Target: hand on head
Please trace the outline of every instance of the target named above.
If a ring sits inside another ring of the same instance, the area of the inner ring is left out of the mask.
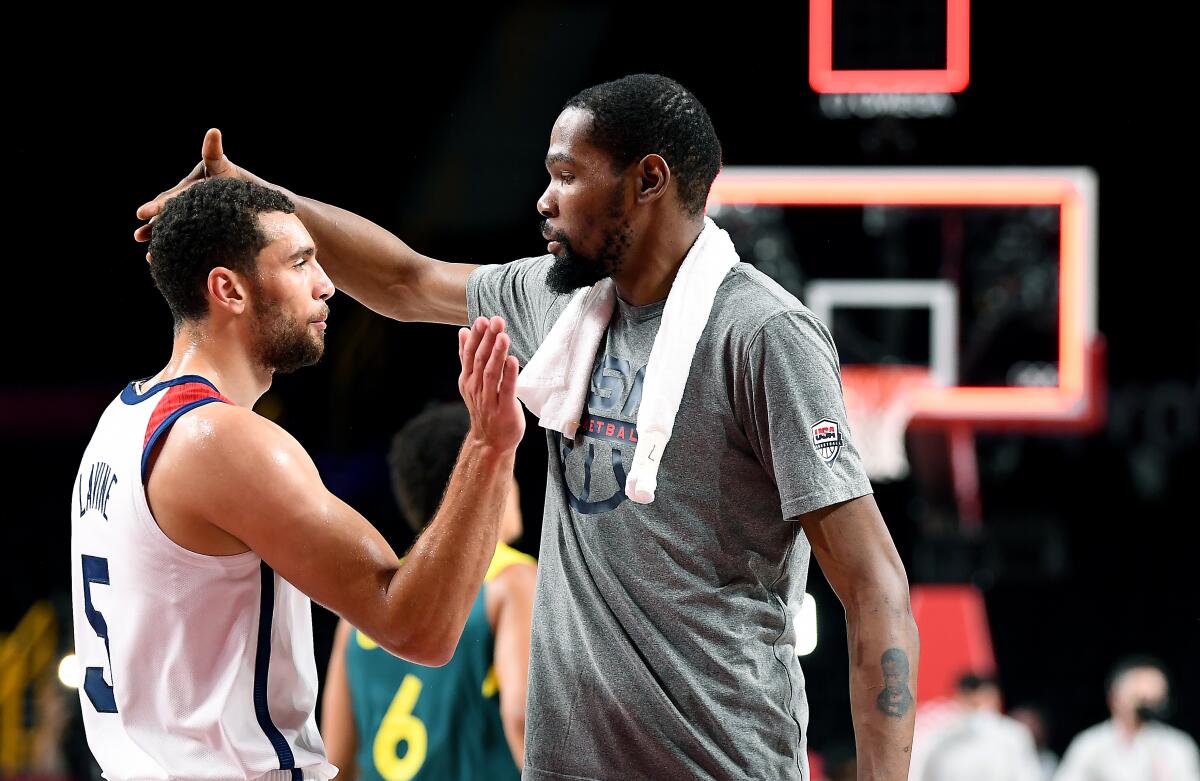
[[[211,178],[231,177],[236,178],[244,178],[243,172],[236,166],[232,164],[224,154],[220,129],[213,128],[206,132],[202,147],[202,160],[175,186],[163,192],[138,208],[136,214],[139,219],[148,221],[134,232],[134,239],[139,242],[149,242],[153,231],[153,225],[166,203],[172,198],[198,182]],[[147,262],[151,262],[151,256],[147,254]]]

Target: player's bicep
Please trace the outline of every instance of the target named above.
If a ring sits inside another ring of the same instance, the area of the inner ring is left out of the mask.
[[[524,259],[502,264],[482,266],[469,276],[467,283],[467,313],[469,318],[499,316],[506,320],[506,330],[511,340],[511,353],[517,357],[521,366],[525,366],[539,347],[555,320],[555,312],[561,312],[571,297],[555,294],[546,283],[553,259],[543,257]]]
[[[782,312],[764,323],[746,348],[740,380],[735,388],[735,407],[753,451],[777,485],[783,517],[789,519],[871,492],[871,487],[851,438],[844,407],[837,356],[825,327],[804,312]]]
[[[319,603],[357,624],[363,620],[370,629],[371,617],[398,564],[394,552],[374,527],[325,487],[310,457],[291,436],[267,420],[217,409],[212,415],[216,428],[208,446],[189,448],[193,478],[187,485],[190,505],[208,522],[243,541],[283,578]]]
[[[408,288],[399,294],[406,297],[405,310],[416,315],[403,318],[415,321],[465,325],[469,323],[467,300],[467,282],[470,275],[478,266],[474,264],[446,262],[424,257],[422,262],[417,268]]]
[[[878,604],[880,599],[896,610],[907,610],[907,577],[891,536],[872,496],[866,495],[801,515],[799,519],[819,566],[846,609],[851,610],[862,604]],[[905,604],[890,604],[903,599]]]

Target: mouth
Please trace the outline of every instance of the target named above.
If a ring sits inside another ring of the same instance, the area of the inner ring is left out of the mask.
[[[555,255],[564,250],[565,240],[565,236],[561,233],[553,228],[546,220],[541,225],[541,236],[547,243],[547,251]]]

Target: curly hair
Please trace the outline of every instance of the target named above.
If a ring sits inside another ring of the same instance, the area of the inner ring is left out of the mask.
[[[694,218],[703,212],[711,186],[722,165],[721,146],[706,109],[695,96],[671,78],[653,74],[636,74],[585,89],[569,100],[563,107],[580,109],[591,113],[590,141],[612,157],[615,171],[620,171],[648,154],[657,154],[665,159],[677,183],[680,200],[685,211]]]
[[[223,266],[240,273],[251,274],[255,273],[257,254],[270,243],[259,224],[258,214],[269,212],[295,213],[295,207],[291,200],[278,191],[251,183],[232,179],[211,179],[196,184],[168,202],[154,226],[149,251],[152,258],[151,275],[156,286],[165,299],[177,324],[202,318],[208,311],[205,289],[208,275],[213,268]]]
[[[413,531],[419,533],[434,517],[447,487],[460,450],[470,428],[470,415],[463,403],[443,403],[427,409],[406,423],[393,438],[388,457],[389,469],[394,496],[406,521]]]

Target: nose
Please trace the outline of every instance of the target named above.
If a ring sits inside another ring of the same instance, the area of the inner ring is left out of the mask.
[[[331,280],[320,265],[314,260],[312,261],[316,268],[318,274],[315,280],[314,289],[315,297],[322,301],[326,301],[333,296],[336,290]]]
[[[552,195],[553,185],[551,181],[536,203],[536,207],[541,216],[548,219],[557,216],[557,199]]]

